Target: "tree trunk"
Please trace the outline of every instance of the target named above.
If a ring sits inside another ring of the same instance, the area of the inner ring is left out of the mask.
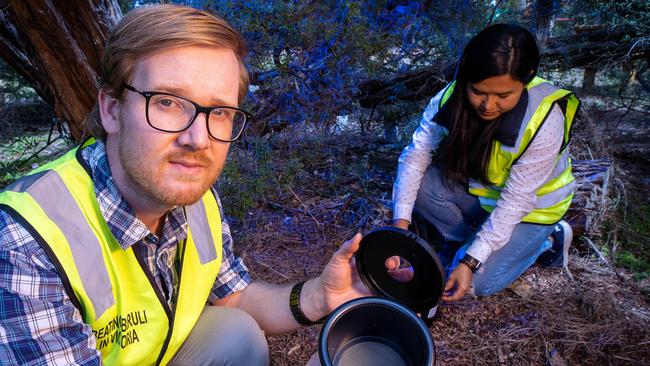
[[[595,84],[595,80],[598,69],[592,67],[588,67],[584,69],[584,73],[582,87],[584,91],[591,92],[594,90]]]
[[[535,3],[535,12],[536,26],[535,30],[536,36],[540,49],[544,50],[552,27],[554,9],[555,7],[554,0],[537,0]]]
[[[78,141],[82,136],[82,122],[95,103],[99,82],[99,73],[104,43],[111,28],[122,15],[117,0],[0,0],[0,55],[12,68],[33,85],[40,97],[53,108],[57,116],[67,121],[72,135]]]

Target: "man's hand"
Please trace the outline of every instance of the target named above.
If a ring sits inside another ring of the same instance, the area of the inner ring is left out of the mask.
[[[385,260],[385,266],[390,277],[399,282],[405,283],[411,281],[414,276],[414,271],[412,266],[407,262],[406,263],[402,262],[400,256],[391,256]]]
[[[354,253],[359,249],[359,245],[362,237],[361,234],[356,234],[352,239],[345,242],[334,254],[319,277],[309,281],[305,285],[301,299],[301,303],[306,315],[313,320],[318,319],[328,314],[343,303],[356,298],[372,295],[368,289],[362,283],[358,275],[354,258]]]
[[[463,263],[459,263],[454,269],[448,279],[444,290],[445,292],[441,298],[445,301],[456,301],[462,298],[468,291],[471,285],[473,274],[470,268]]]
[[[390,276],[394,279],[400,282],[409,282],[414,276],[412,267],[403,267],[403,263],[401,263],[399,256],[392,256],[387,258],[385,262],[385,266]],[[405,230],[408,230],[408,226],[411,225],[409,221],[405,219],[395,219],[391,226]]]

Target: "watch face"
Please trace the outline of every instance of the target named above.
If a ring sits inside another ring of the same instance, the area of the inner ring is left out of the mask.
[[[362,240],[360,248],[355,255],[356,266],[361,279],[368,288],[376,295],[396,301],[408,307],[417,312],[427,311],[436,304],[442,292],[444,283],[444,275],[439,259],[429,244],[413,232],[393,227],[383,227],[369,232]],[[399,268],[392,270],[387,270],[387,260],[393,264],[399,263]]]

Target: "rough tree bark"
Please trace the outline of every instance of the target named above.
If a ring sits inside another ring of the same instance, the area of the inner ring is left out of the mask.
[[[80,140],[83,120],[91,109],[96,100],[103,46],[111,27],[122,16],[117,0],[0,0],[0,55],[12,68],[33,85],[36,91],[43,100],[54,108],[55,114],[66,121],[74,138]]]
[[[588,91],[590,92],[594,90],[596,76],[598,69],[593,67],[586,67],[584,70],[583,82],[582,87],[584,91]]]

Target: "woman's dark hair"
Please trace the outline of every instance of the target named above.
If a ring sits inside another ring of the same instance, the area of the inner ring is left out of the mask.
[[[487,170],[493,139],[499,123],[487,123],[478,117],[467,99],[467,83],[476,83],[494,76],[508,75],[525,85],[536,76],[539,60],[539,52],[535,39],[531,33],[523,27],[507,24],[496,24],[486,28],[473,37],[465,47],[457,68],[453,93],[434,118],[436,122],[449,128],[449,134],[442,143],[441,154],[445,181],[449,184],[453,182],[466,183],[468,178],[478,179],[485,185],[491,184],[487,175]]]

